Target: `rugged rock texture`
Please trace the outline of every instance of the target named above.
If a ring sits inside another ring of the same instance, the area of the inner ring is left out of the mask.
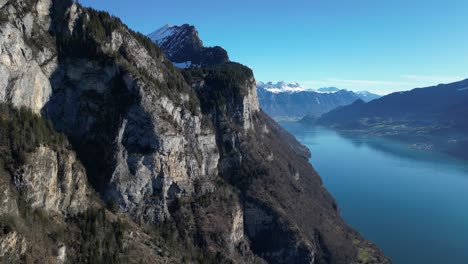
[[[49,79],[56,66],[56,62],[53,57],[54,47],[48,45],[46,40],[43,47],[31,46],[29,45],[33,38],[39,39],[38,32],[45,32],[49,29],[50,21],[49,11],[51,3],[50,0],[40,0],[35,4],[22,1],[2,1],[0,13],[1,18],[0,57],[0,73],[1,77],[0,84],[0,100],[10,102],[16,105],[28,106],[36,112],[39,112],[50,97],[52,90]]]
[[[26,202],[30,204],[32,209],[40,209],[51,213],[55,213],[76,215],[87,210],[91,203],[90,199],[91,191],[87,184],[87,179],[84,169],[78,161],[73,153],[67,152],[60,154],[46,146],[40,146],[35,152],[31,153],[25,164],[18,169],[13,177],[15,188],[22,194]]]
[[[173,255],[177,248],[164,246],[158,239],[161,235],[153,235],[151,241],[140,227],[135,226],[125,215],[115,215],[104,208],[103,204],[88,182],[85,169],[77,159],[70,146],[63,137],[52,129],[47,122],[23,108],[19,111],[0,103],[0,242],[0,262],[5,263],[153,263],[180,263],[180,256]],[[138,255],[137,259],[130,257]]]
[[[345,225],[338,214],[334,201],[322,186],[320,179],[307,161],[308,151],[259,110],[254,77],[251,70],[239,64],[229,63],[187,70],[182,74],[148,38],[130,30],[117,19],[105,13],[83,8],[71,1],[3,0],[0,4],[1,55],[0,68],[7,78],[0,86],[1,100],[17,107],[24,106],[50,120],[48,125],[22,110],[17,114],[0,114],[1,127],[10,137],[1,138],[1,215],[0,253],[6,261],[32,263],[262,263],[389,263],[382,253]],[[68,138],[62,140],[51,124]],[[20,122],[27,116],[31,122]],[[13,116],[18,116],[17,121],[9,121]]]

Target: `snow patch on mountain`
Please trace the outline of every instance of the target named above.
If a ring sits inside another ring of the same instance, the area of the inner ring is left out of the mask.
[[[257,88],[259,89],[263,89],[272,93],[277,93],[290,92],[288,93],[301,92],[306,91],[306,89],[296,82],[287,83],[283,81],[280,81],[275,84],[271,82],[266,83],[262,82],[257,82]]]
[[[174,66],[178,68],[184,69],[188,68],[192,66],[196,66],[197,65],[192,65],[192,62],[191,61],[187,61],[185,62],[177,63],[173,63]]]
[[[198,38],[198,33],[194,27],[188,24],[184,24],[180,26],[174,25],[175,26],[166,25],[159,29],[149,34],[148,37],[166,53],[171,60],[171,56],[178,54],[182,50],[187,48],[196,50],[201,49],[203,45],[202,41]],[[183,62],[189,60],[182,60],[176,59],[175,63],[176,62]]]
[[[264,91],[269,92],[275,94],[282,94],[280,93],[292,94],[300,92],[306,92],[320,94],[333,94],[342,95],[348,93],[352,93],[357,97],[367,102],[380,98],[382,96],[366,91],[361,91],[355,92],[344,89],[340,89],[336,87],[324,87],[316,89],[304,88],[303,86],[296,82],[287,83],[282,81],[276,83],[270,82],[257,82],[257,89],[260,91]]]
[[[373,94],[367,91],[358,91],[354,93],[356,93],[356,94],[364,96],[369,96]]]
[[[360,98],[366,102],[367,102],[380,98],[381,96],[377,94],[372,93],[368,91],[362,90],[364,91],[359,91],[355,92]]]
[[[334,93],[339,91],[342,90],[335,87],[323,87],[321,88],[320,88],[316,90],[314,90],[315,92],[322,93]]]
[[[149,38],[154,42],[159,45],[163,43],[166,39],[174,34],[175,28],[167,24],[161,28],[155,31],[148,35]]]

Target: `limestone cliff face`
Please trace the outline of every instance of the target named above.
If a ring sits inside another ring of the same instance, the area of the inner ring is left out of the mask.
[[[320,179],[307,161],[308,151],[259,110],[255,80],[251,70],[239,64],[227,63],[198,69],[178,70],[149,39],[130,30],[117,19],[107,14],[84,8],[70,1],[24,0],[0,0],[0,75],[0,101],[29,108],[51,121],[56,129],[66,135],[70,144],[63,148],[41,145],[29,153],[24,161],[19,160],[0,178],[8,184],[0,188],[1,209],[10,220],[0,219],[7,230],[0,238],[0,255],[4,252],[13,257],[30,256],[44,256],[42,263],[102,263],[109,260],[119,263],[179,263],[183,262],[240,263],[268,262],[274,263],[389,263],[379,251],[346,226],[338,214],[334,201],[322,186]],[[27,235],[33,223],[39,223],[38,237]],[[359,257],[359,248],[365,248],[372,262]],[[22,247],[29,247],[25,254]]]
[[[253,129],[253,119],[255,114],[260,110],[259,103],[257,95],[256,82],[254,78],[252,76],[245,85],[248,87],[247,94],[244,98],[243,104],[243,111],[244,129],[247,130]]]
[[[27,250],[27,245],[26,241],[23,236],[22,238],[17,232],[12,232],[0,237],[0,256],[1,258],[5,258],[6,256],[10,256],[18,259],[22,256],[26,254]]]
[[[146,222],[159,222],[169,218],[168,204],[177,197],[188,196],[195,192],[195,183],[199,184],[202,191],[211,189],[209,180],[217,174],[218,156],[214,133],[210,128],[202,125],[202,115],[195,104],[191,110],[186,106],[194,103],[193,93],[184,84],[177,80],[178,76],[171,66],[164,64],[165,57],[154,58],[130,33],[127,29],[122,27],[112,32],[111,38],[101,43],[103,56],[121,52],[121,63],[103,61],[99,59],[89,58],[64,58],[53,78],[54,94],[42,112],[52,119],[56,126],[67,134],[77,146],[93,178],[98,180],[95,185],[110,199],[118,204],[121,209]],[[104,158],[104,164],[99,164],[98,158]],[[177,88],[179,93],[174,93],[170,88]],[[142,72],[148,80],[141,80]]]
[[[84,169],[71,151],[65,150],[58,152],[46,146],[41,146],[34,152],[27,155],[25,163],[14,169],[11,181],[1,173],[3,193],[0,217],[3,231],[0,235],[0,259],[13,263],[22,260],[27,263],[34,260],[38,251],[42,253],[42,259],[50,263],[65,263],[67,253],[64,239],[54,242],[48,241],[41,237],[45,227],[50,224],[59,226],[63,225],[63,221],[79,215],[96,206],[96,200],[89,186]],[[37,218],[40,213],[44,218],[49,215],[55,218],[45,225],[43,218]]]
[[[183,90],[172,98],[158,90],[158,84],[141,81],[122,64],[130,62],[156,82],[162,83],[175,76],[168,76],[164,57],[155,58],[123,26],[112,32],[110,38],[99,42],[102,57],[119,52],[126,55],[122,63],[104,62],[100,58],[67,57],[54,45],[38,47],[34,41],[44,40],[52,44],[57,41],[47,32],[52,29],[66,41],[74,36],[86,35],[86,30],[78,26],[84,27],[88,16],[82,9],[73,4],[55,15],[66,18],[65,24],[50,25],[49,10],[59,8],[50,1],[40,1],[35,5],[28,5],[27,1],[11,1],[4,4],[2,11],[9,20],[2,25],[0,72],[3,81],[0,90],[1,100],[19,106],[26,106],[52,119],[57,127],[68,134],[76,141],[99,143],[100,137],[104,137],[112,147],[108,145],[96,148],[110,156],[112,165],[104,166],[108,173],[105,184],[111,185],[107,191],[112,194],[122,208],[137,216],[161,220],[168,216],[166,199],[173,199],[181,193],[191,194],[194,190],[194,182],[216,174],[218,157],[213,132],[201,125],[202,116],[189,111],[183,106],[190,98],[188,89]],[[101,130],[102,122],[110,123],[110,129]],[[160,204],[156,208],[147,208],[145,204]],[[130,99],[122,105],[114,101]]]
[[[15,22],[12,15],[0,27],[17,32],[16,38],[1,46],[5,54],[15,54],[16,75],[8,79],[0,90],[5,96],[0,99],[16,106],[25,106],[52,120],[56,128],[68,136],[84,165],[88,179],[104,200],[139,222],[150,224],[174,221],[172,205],[182,199],[191,201],[200,196],[207,196],[216,191],[219,155],[214,128],[202,113],[195,93],[184,81],[180,74],[156,47],[145,44],[142,36],[130,31],[116,19],[109,17],[104,26],[114,28],[103,37],[94,31],[93,24],[99,15],[94,11],[86,10],[70,2],[47,2],[31,5],[27,2],[16,2],[10,1],[3,6],[2,11],[13,10],[33,19],[33,24],[39,23],[39,12],[49,19],[40,27],[35,27],[30,39],[22,32],[23,27]],[[50,213],[79,214],[86,210],[88,190],[80,184],[84,174],[73,158],[63,158],[47,148],[39,148],[32,156],[30,162],[19,169],[14,178],[18,190],[33,209],[40,209]],[[220,222],[209,229],[195,230],[188,233],[198,232],[205,238],[204,232],[219,236],[220,241],[200,242],[218,244],[220,251],[226,251],[226,255],[237,254],[237,244],[245,243],[241,232],[242,228],[239,202],[235,199],[225,212],[232,220]],[[16,76],[41,75],[40,81],[33,82],[30,78],[20,82]],[[36,72],[29,70],[28,65],[41,64]],[[7,61],[3,60],[0,65],[12,72]],[[31,50],[31,56],[25,59],[23,51]],[[189,212],[192,218],[199,218],[196,212]],[[240,114],[249,116],[249,112],[241,109]],[[224,219],[224,214],[215,218]],[[209,222],[199,223],[205,226]],[[200,214],[206,210],[200,209]]]
[[[83,212],[87,210],[91,203],[90,197],[91,191],[88,185],[86,175],[83,167],[76,159],[75,154],[71,152],[59,153],[45,146],[41,146],[34,152],[29,155],[25,164],[18,168],[13,178],[14,184],[17,190],[22,194],[26,202],[30,204],[32,209],[40,209],[52,213],[68,215],[75,215]]]
[[[52,92],[51,85],[49,79],[57,64],[54,55],[55,51],[53,46],[45,45],[41,47],[31,47],[28,43],[40,32],[47,32],[50,25],[49,9],[51,8],[51,0],[45,0],[37,1],[36,5],[31,5],[25,1],[7,1],[5,0],[0,3],[0,10],[2,18],[1,24],[0,47],[0,74],[2,77],[0,81],[0,100],[10,102],[17,106],[25,106],[29,107],[38,113],[48,100]]]

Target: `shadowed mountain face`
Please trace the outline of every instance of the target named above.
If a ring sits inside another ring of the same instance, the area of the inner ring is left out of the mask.
[[[420,88],[405,92],[394,93],[368,103],[358,101],[351,105],[342,107],[323,115],[316,123],[339,129],[358,130],[377,135],[396,137],[412,143],[417,147],[428,149],[437,149],[467,158],[468,154],[463,150],[468,144],[468,124],[465,119],[468,114],[468,80],[425,88]]]
[[[151,40],[162,49],[171,61],[179,68],[185,68],[191,66],[199,66],[219,64],[230,61],[227,52],[222,48],[218,46],[212,47],[204,47],[202,42],[198,35],[198,33],[194,26],[186,24],[180,26],[171,26],[167,25],[148,35]]]
[[[307,115],[312,115],[317,117],[340,106],[346,105],[350,104],[359,99],[353,92],[341,90],[341,91],[334,93],[299,92],[295,93],[279,93],[277,94],[268,92],[264,90],[258,90],[258,96],[262,109],[271,116],[276,119],[299,119]]]
[[[72,1],[14,0],[0,2],[0,29],[7,38],[0,38],[0,75],[0,99],[4,104],[0,105],[0,227],[0,254],[10,263],[210,263],[390,263],[381,251],[345,224],[338,213],[337,205],[322,185],[320,178],[308,162],[309,151],[260,110],[252,70],[238,63],[225,63],[179,71],[150,39],[129,29],[117,18],[106,13],[82,7]]]

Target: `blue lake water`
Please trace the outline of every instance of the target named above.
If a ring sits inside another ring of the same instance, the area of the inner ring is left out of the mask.
[[[411,149],[404,144],[384,139],[353,134],[344,134],[323,128],[316,128],[290,122],[282,122],[281,125],[295,136],[299,141],[310,149],[312,154],[311,162],[322,178],[327,189],[336,199],[344,219],[364,236],[375,243],[397,264],[468,264],[468,162],[440,154],[423,152]]]

